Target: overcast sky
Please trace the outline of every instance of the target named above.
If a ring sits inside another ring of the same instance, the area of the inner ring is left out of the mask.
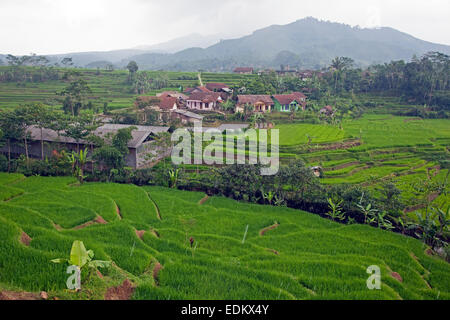
[[[130,48],[135,46],[155,44],[192,33],[199,33],[204,35],[219,34],[225,37],[235,37],[251,33],[257,29],[274,24],[286,24],[308,16],[365,27],[389,26],[424,40],[450,45],[450,0],[0,0],[0,53],[25,54],[34,53],[45,54]]]

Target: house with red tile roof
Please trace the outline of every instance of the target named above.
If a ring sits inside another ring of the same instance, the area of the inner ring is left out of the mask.
[[[204,86],[209,90],[215,92],[220,92],[225,90],[223,89],[228,89],[227,92],[230,89],[229,86],[224,83],[208,83]]]
[[[213,91],[208,89],[207,87],[203,86],[197,86],[199,87],[191,88],[186,88],[186,90],[184,92],[185,94],[190,95],[194,93],[205,92],[213,92]]]
[[[249,105],[253,106],[254,112],[266,113],[272,111],[274,104],[272,98],[268,95],[238,95],[238,99],[236,105],[236,112],[244,112],[245,105]]]
[[[307,99],[306,95],[300,92],[292,92],[292,95],[294,95],[299,103],[301,104],[305,103],[306,106],[306,99]]]
[[[176,110],[178,107],[178,100],[176,97],[166,96],[165,96],[160,98],[160,102],[158,106],[160,110]]]
[[[177,92],[178,91],[167,91],[160,93],[156,95],[156,96],[160,98],[163,97],[175,97],[179,100],[182,101],[187,99],[187,96],[185,94]]]
[[[335,111],[333,107],[329,105],[326,106],[319,111],[320,114],[324,114],[328,116],[333,116]]]
[[[212,92],[199,92],[193,93],[187,98],[186,105],[187,109],[192,109],[210,111],[216,110],[218,106],[223,100],[220,93]]]

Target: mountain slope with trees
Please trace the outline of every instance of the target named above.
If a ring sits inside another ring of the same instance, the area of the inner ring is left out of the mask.
[[[312,18],[306,18],[287,25],[275,25],[256,31],[252,34],[238,39],[226,40],[205,49],[193,48],[182,51],[172,55],[150,54],[137,55],[131,59],[139,61],[143,68],[161,68],[173,70],[189,70],[197,67],[205,69],[224,70],[229,70],[238,65],[251,65],[255,67],[279,67],[280,58],[286,64],[302,68],[320,68],[327,64],[336,56],[346,56],[352,58],[358,64],[362,66],[394,60],[408,59],[415,55],[421,55],[429,51],[437,51],[450,54],[450,47],[423,41],[391,28],[363,29],[342,24],[322,21]]]
[[[337,23],[318,20],[314,18],[305,18],[286,25],[274,25],[255,31],[250,35],[235,39],[224,40],[206,48],[202,48],[205,43],[193,37],[189,48],[189,41],[184,39],[178,48],[188,48],[174,53],[173,41],[167,42],[173,50],[154,50],[158,47],[142,47],[104,52],[90,52],[72,53],[47,56],[50,62],[56,62],[64,58],[72,58],[74,65],[81,67],[96,65],[100,62],[107,62],[113,64],[117,68],[125,68],[130,61],[136,61],[142,70],[196,71],[200,69],[210,71],[231,71],[238,66],[251,66],[255,68],[277,68],[282,64],[303,69],[318,69],[328,65],[335,56],[344,56],[352,58],[358,66],[365,67],[375,63],[382,63],[394,60],[406,60],[415,55],[420,56],[427,52],[434,51],[450,54],[450,46],[432,43],[418,39],[410,35],[388,27],[368,29]]]

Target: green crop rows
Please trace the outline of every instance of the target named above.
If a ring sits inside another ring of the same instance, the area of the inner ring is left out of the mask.
[[[118,284],[128,277],[136,286],[133,299],[450,299],[450,276],[448,264],[425,253],[426,248],[417,240],[362,225],[341,225],[302,211],[241,203],[218,197],[206,198],[202,193],[181,191],[159,187],[139,187],[128,185],[91,183],[79,187],[72,178],[48,178],[1,174],[0,184],[22,192],[0,203],[0,288],[33,291],[46,290],[53,296],[69,299],[101,299],[107,288]],[[66,275],[64,266],[50,263],[51,259],[68,255],[73,240],[83,240],[88,249],[93,249],[97,259],[114,260],[114,268],[102,271],[104,279],[95,276],[82,284],[85,289],[76,294],[65,289]],[[368,290],[366,286],[366,268],[371,265],[379,265],[382,273],[382,290]],[[92,220],[99,215],[105,220],[105,224],[94,223],[81,229],[75,227]],[[23,231],[33,239],[28,247],[19,241]],[[158,261],[163,267],[155,281],[152,271]],[[400,282],[389,274],[393,271],[398,272],[404,281]],[[261,235],[260,231],[275,224],[280,226]],[[191,236],[196,240],[192,248],[188,240]],[[136,230],[146,231],[141,238],[136,234]]]
[[[80,73],[79,77],[87,82],[92,91],[89,99],[95,105],[101,108],[106,101],[111,110],[123,109],[124,108],[130,108],[138,95],[133,93],[132,87],[127,83],[128,75],[128,71],[124,70],[109,71],[88,69],[77,69],[76,71]],[[0,108],[13,108],[19,105],[35,102],[40,102],[59,110],[62,104],[61,97],[57,95],[69,84],[70,80],[58,80],[56,81],[48,81],[41,83],[15,83],[3,82],[0,86]],[[199,86],[198,73],[183,72],[146,71],[151,79],[160,77],[167,79],[167,87],[157,90],[151,90],[145,93],[145,95],[156,95],[157,93],[169,90],[179,90],[181,85],[183,88]],[[243,75],[206,73],[201,75],[204,84],[211,82],[223,82],[230,86],[237,85],[241,80],[253,77],[252,75]],[[4,71],[11,67],[0,67],[0,71]],[[61,75],[65,72],[64,68],[59,70]]]

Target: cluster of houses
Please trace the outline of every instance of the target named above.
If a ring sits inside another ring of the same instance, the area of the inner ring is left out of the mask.
[[[208,83],[204,86],[200,86],[193,88],[186,88],[183,93],[172,91],[163,92],[157,95],[156,99],[153,98],[152,103],[148,107],[159,112],[161,118],[166,115],[173,119],[179,119],[184,124],[203,120],[203,116],[194,112],[204,113],[205,112],[221,112],[221,105],[232,98],[233,91],[230,87],[223,83]],[[238,95],[235,98],[235,112],[238,113],[250,112],[255,113],[269,113],[273,111],[284,112],[298,111],[299,109],[305,110],[307,101],[307,97],[301,92],[294,92],[289,94],[267,95]],[[139,97],[139,99],[146,99],[146,97]],[[137,104],[141,103],[138,100]]]
[[[206,112],[222,112],[221,105],[233,97],[233,90],[223,83],[209,83],[204,86],[200,86],[193,88],[188,88],[182,93],[171,91],[162,92],[156,96],[141,96],[135,101],[140,111],[149,108],[156,111],[160,117],[168,117],[179,120],[184,126],[202,122]],[[169,155],[171,150],[160,146],[157,142],[156,136],[163,132],[168,132],[170,127],[146,126],[136,126],[128,145],[129,152],[126,158],[126,165],[133,168],[144,168]],[[27,152],[23,145],[15,145],[8,151],[5,146],[0,146],[0,153],[10,152],[17,155],[28,152],[30,157],[41,158],[41,139],[44,143],[44,157],[51,156],[56,150],[65,149],[70,151],[93,147],[90,142],[82,140],[77,141],[51,129],[40,129],[31,125],[28,129],[30,135]],[[294,110],[305,110],[306,104],[306,96],[298,91],[289,94],[269,95],[238,95],[234,97],[235,107],[235,112],[246,113],[269,113],[273,111],[284,112],[290,112]],[[113,124],[104,122],[93,134],[104,138],[116,133],[122,128],[131,127],[127,125]],[[218,130],[247,128],[249,124],[226,124],[219,127]],[[332,106],[327,106],[320,111],[328,115],[334,112]],[[271,128],[270,124],[263,128]]]
[[[287,112],[305,110],[308,98],[301,92],[293,92],[288,94],[266,95],[252,95],[240,94],[233,97],[233,90],[224,83],[208,83],[203,86],[187,88],[182,93],[174,91],[168,91],[160,93],[155,97],[151,96],[141,96],[137,98],[136,105],[139,109],[138,114],[146,116],[145,110],[149,109],[157,111],[161,121],[164,117],[179,121],[184,125],[188,125],[203,122],[204,114],[208,112],[223,112],[222,104],[233,98],[235,113],[269,113],[274,111]],[[146,126],[136,126],[128,145],[129,153],[126,158],[126,165],[133,168],[143,168],[169,155],[171,150],[160,147],[155,138],[161,133],[170,131],[168,127]],[[41,139],[44,143],[44,157],[50,156],[57,150],[63,148],[70,151],[93,147],[91,143],[83,140],[77,141],[51,129],[40,129],[31,125],[28,129],[30,137],[26,151],[23,145],[16,145],[7,151],[5,146],[0,146],[0,153],[10,152],[17,155],[28,152],[30,157],[41,158]],[[116,133],[121,129],[131,126],[107,123],[107,119],[103,119],[104,124],[93,133],[98,136],[105,137]],[[220,126],[219,130],[246,128],[249,124],[230,124]],[[253,68],[248,67],[236,68],[235,73],[246,74],[254,73]],[[335,111],[330,105],[320,110],[320,114],[332,115]],[[306,78],[312,76],[313,72],[306,72],[301,75]],[[288,73],[292,71],[288,68],[282,68],[281,72]],[[270,124],[266,124],[270,129]]]

